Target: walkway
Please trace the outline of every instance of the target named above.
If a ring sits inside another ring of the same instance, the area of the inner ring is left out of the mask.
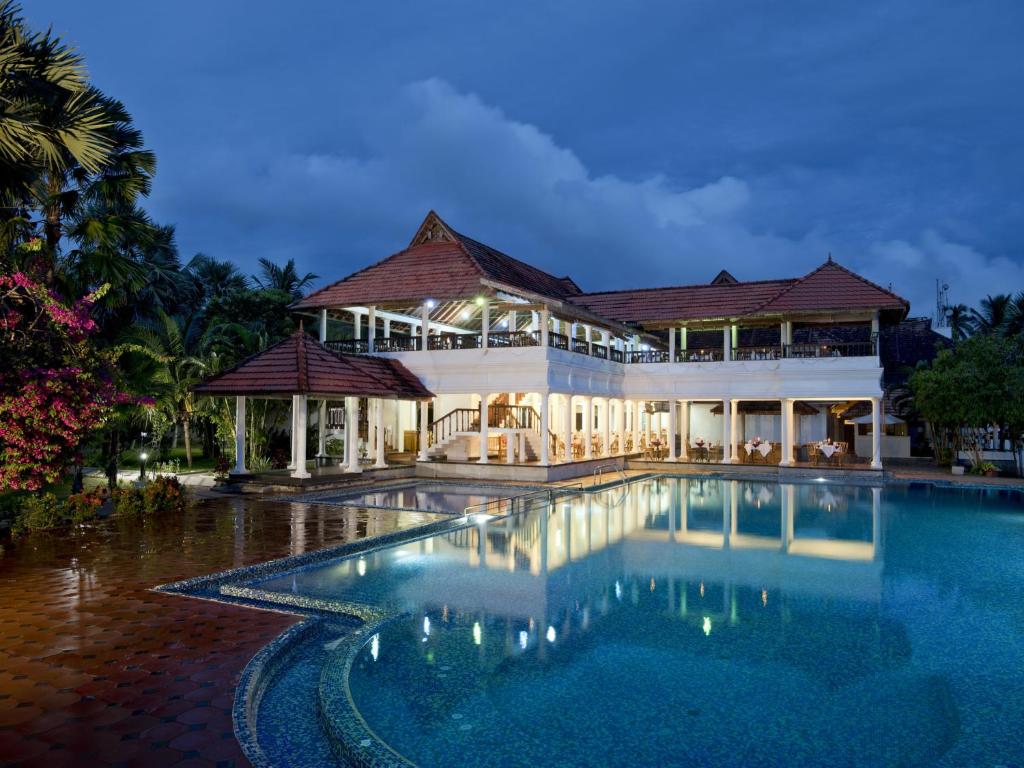
[[[242,668],[260,648],[298,619],[285,615],[152,592],[151,586],[365,537],[367,531],[384,532],[433,519],[426,514],[358,511],[343,517],[334,508],[230,498],[203,502],[183,519],[163,518],[146,521],[109,521],[71,535],[34,534],[0,557],[0,764],[57,768],[64,766],[201,766],[226,768],[247,765],[233,736],[230,714],[235,684]]]

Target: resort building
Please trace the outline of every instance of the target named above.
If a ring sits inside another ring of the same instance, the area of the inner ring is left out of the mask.
[[[320,343],[299,343],[329,350],[350,369],[354,359],[380,359],[399,372],[388,386],[308,387],[293,392],[297,424],[319,424],[319,457],[341,424],[358,425],[358,449],[351,438],[341,463],[350,471],[360,471],[358,455],[382,467],[390,454],[404,453],[422,463],[446,462],[446,472],[479,477],[481,464],[496,478],[506,466],[562,467],[627,455],[670,462],[755,463],[785,465],[825,462],[881,470],[883,455],[903,451],[893,432],[900,422],[884,411],[879,338],[906,318],[908,302],[830,259],[803,277],[745,282],[724,271],[705,284],[585,293],[572,278],[554,276],[458,232],[431,211],[405,249],[305,297],[292,306],[308,327],[318,327]],[[293,465],[299,477],[306,469],[293,449]]]

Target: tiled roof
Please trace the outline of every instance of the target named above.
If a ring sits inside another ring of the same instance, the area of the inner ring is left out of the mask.
[[[754,282],[706,284],[683,286],[587,293],[569,298],[572,302],[581,305],[602,316],[625,322],[636,323],[677,320],[725,318],[746,315],[776,296],[795,281],[791,280],[772,280]]]
[[[405,301],[415,304],[431,298],[442,300],[471,298],[483,292],[482,280],[487,280],[526,292],[559,300],[580,293],[578,286],[568,277],[558,278],[453,230],[435,212],[430,212],[406,249],[313,293],[297,302],[293,308],[304,309],[372,304],[376,302]]]
[[[830,258],[827,262],[802,278],[732,283],[722,280],[721,274],[710,284],[579,294],[568,299],[602,316],[628,323],[647,323],[766,316],[807,312],[825,312],[859,310],[890,310],[905,314],[909,304],[900,297],[835,263]]]
[[[301,330],[286,339],[195,388],[198,394],[273,396],[300,394],[417,399],[432,397],[432,393],[423,386],[417,377],[396,360],[366,356],[350,356],[334,353]]]
[[[831,256],[826,263],[792,284],[758,309],[759,314],[861,309],[896,310],[906,312],[909,306],[904,299],[832,261]]]

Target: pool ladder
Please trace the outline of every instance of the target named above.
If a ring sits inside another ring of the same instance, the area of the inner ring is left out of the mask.
[[[593,475],[594,482],[592,487],[600,484],[605,470],[611,470],[617,472],[620,477],[620,484],[623,490],[622,494],[611,506],[616,507],[620,505],[628,494],[629,490],[628,485],[628,479],[623,467],[619,464],[604,464],[595,468]]]

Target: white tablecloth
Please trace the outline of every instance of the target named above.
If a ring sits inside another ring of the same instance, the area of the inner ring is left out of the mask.
[[[835,444],[829,444],[825,443],[819,445],[819,449],[823,455],[830,459],[839,449],[839,446]]]

